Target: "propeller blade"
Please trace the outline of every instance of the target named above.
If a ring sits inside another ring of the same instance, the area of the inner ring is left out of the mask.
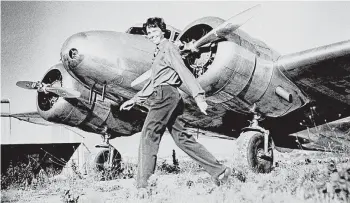
[[[81,93],[80,92],[73,89],[71,89],[60,87],[47,87],[44,89],[48,92],[50,92],[56,94],[61,97],[66,98],[76,98],[80,97]]]
[[[76,98],[80,97],[81,93],[80,92],[73,89],[66,88],[62,87],[53,87],[49,85],[41,83],[42,82],[23,81],[19,81],[15,84],[19,87],[27,89],[31,89],[36,90],[39,92],[50,92],[55,94],[61,97],[66,98]]]
[[[80,97],[80,92],[75,90],[61,87],[47,87],[44,89],[48,92],[50,92],[56,94],[61,97],[66,98],[76,98]]]
[[[133,87],[143,82],[151,77],[151,75],[152,71],[150,70],[147,71],[134,80],[131,84],[131,87]]]
[[[195,48],[199,48],[199,47],[224,37],[236,30],[244,24],[249,20],[256,14],[257,10],[261,8],[261,5],[259,4],[240,13],[232,17],[217,27],[212,30],[204,36],[195,42],[194,41],[193,47]]]
[[[18,81],[16,84],[17,86],[25,89],[36,89],[34,90],[38,89],[39,85],[38,82],[26,81]]]

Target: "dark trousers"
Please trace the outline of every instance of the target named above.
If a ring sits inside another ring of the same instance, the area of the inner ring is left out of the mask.
[[[142,129],[141,139],[140,141],[138,157],[137,186],[139,188],[146,187],[149,177],[154,173],[156,164],[159,145],[166,128],[167,128],[174,140],[177,146],[181,149],[193,159],[199,163],[210,175],[215,176],[223,173],[225,169],[225,166],[219,163],[215,157],[202,145],[196,141],[192,135],[186,133],[186,130],[180,122],[179,117],[183,113],[184,103],[179,92],[178,92],[177,88],[167,85],[165,85],[156,87],[153,93],[148,100],[151,106]]]

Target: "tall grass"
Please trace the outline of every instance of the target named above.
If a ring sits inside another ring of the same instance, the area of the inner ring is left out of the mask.
[[[276,154],[278,166],[269,174],[257,174],[237,165],[230,159],[220,158],[221,162],[240,170],[246,175],[246,181],[241,181],[235,176],[231,176],[228,183],[220,187],[214,186],[209,175],[197,164],[187,158],[178,158],[174,156],[169,159],[158,161],[158,167],[155,174],[150,178],[150,185],[147,190],[148,196],[143,199],[138,198],[138,192],[134,185],[135,181],[136,165],[132,163],[123,163],[124,174],[115,180],[105,181],[98,181],[90,175],[80,177],[74,173],[69,177],[59,178],[49,177],[40,186],[27,189],[10,187],[2,191],[2,200],[8,201],[45,202],[93,202],[189,202],[202,202],[206,203],[213,202],[349,202],[350,180],[350,164],[346,155],[315,152],[309,153],[297,151],[289,154]]]

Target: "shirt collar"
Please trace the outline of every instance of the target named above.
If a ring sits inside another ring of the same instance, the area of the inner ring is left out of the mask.
[[[164,42],[168,40],[165,38],[163,38],[159,44],[157,46],[160,50],[162,47],[162,45],[163,47],[165,43]]]

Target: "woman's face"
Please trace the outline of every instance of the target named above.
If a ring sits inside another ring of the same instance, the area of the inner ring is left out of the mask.
[[[164,37],[164,32],[162,32],[162,30],[158,27],[146,27],[147,35],[148,39],[150,39],[154,44],[158,45]]]

